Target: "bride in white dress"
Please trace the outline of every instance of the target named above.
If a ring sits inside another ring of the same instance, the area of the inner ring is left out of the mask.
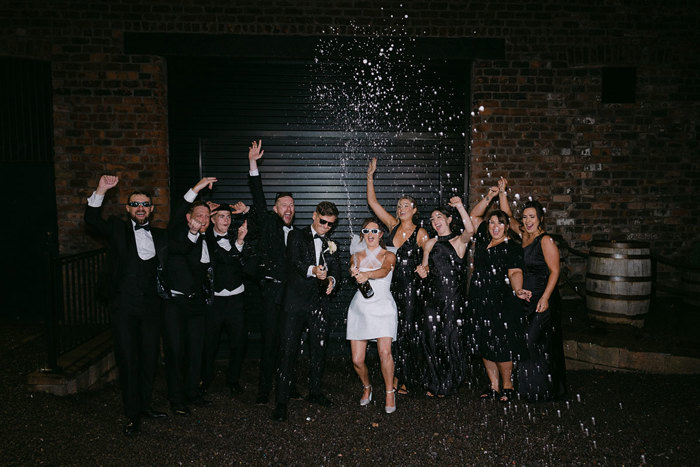
[[[393,387],[394,363],[391,351],[391,342],[396,339],[397,327],[397,308],[390,291],[392,274],[396,261],[395,254],[384,249],[380,244],[383,233],[376,219],[371,218],[364,221],[362,231],[362,242],[365,247],[351,256],[351,273],[359,285],[369,280],[374,292],[373,296],[366,299],[358,289],[352,300],[348,310],[346,339],[350,340],[354,368],[361,380],[364,391],[359,405],[368,405],[372,399],[372,391],[365,359],[368,339],[376,339],[386,393],[385,411],[390,414],[396,410],[395,391]]]

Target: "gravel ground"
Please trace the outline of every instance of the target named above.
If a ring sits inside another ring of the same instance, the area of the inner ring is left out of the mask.
[[[537,404],[515,403],[509,406],[477,400],[477,389],[483,387],[483,376],[469,388],[466,384],[456,396],[435,400],[411,395],[399,397],[397,413],[383,414],[383,398],[367,407],[359,407],[361,388],[348,358],[329,361],[324,387],[336,405],[324,409],[301,401],[291,401],[289,422],[279,423],[270,419],[273,406],[254,406],[257,361],[247,360],[245,370],[248,383],[243,394],[231,399],[223,384],[223,375],[219,375],[209,396],[215,405],[195,410],[189,418],[174,417],[144,422],[140,433],[132,440],[122,434],[123,419],[118,388],[114,383],[87,393],[61,398],[41,393],[30,393],[26,388],[26,374],[40,367],[44,358],[43,340],[36,337],[36,330],[25,331],[24,338],[15,338],[16,332],[3,328],[0,333],[0,389],[2,420],[0,428],[0,463],[4,465],[225,465],[229,464],[336,465],[388,464],[393,465],[646,465],[697,465],[700,448],[700,407],[697,401],[700,376],[667,376],[587,371],[569,372],[570,400]],[[166,408],[164,377],[161,369],[156,385],[156,408]],[[373,383],[379,388],[380,381],[377,361],[372,361]]]

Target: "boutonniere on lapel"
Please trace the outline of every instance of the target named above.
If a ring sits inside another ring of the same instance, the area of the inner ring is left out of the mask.
[[[335,253],[337,250],[337,246],[335,242],[331,240],[328,240],[327,245],[326,251],[328,251],[331,255]]]

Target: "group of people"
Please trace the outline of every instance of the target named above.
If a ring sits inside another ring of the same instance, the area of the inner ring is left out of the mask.
[[[468,213],[459,197],[452,197],[447,206],[434,209],[431,214],[429,232],[418,225],[416,201],[407,195],[398,200],[395,217],[377,202],[374,183],[377,161],[372,158],[367,173],[367,201],[376,218],[364,221],[362,232],[366,253],[353,254],[350,271],[360,285],[368,281],[389,304],[376,305],[376,295],[367,299],[358,290],[348,310],[347,339],[351,340],[353,364],[364,387],[360,405],[366,405],[373,397],[364,360],[368,339],[376,339],[387,396],[387,412],[397,390],[401,395],[415,390],[429,397],[444,397],[457,391],[461,384],[474,376],[470,363],[475,356],[480,356],[490,383],[480,394],[481,399],[496,399],[506,403],[518,397],[533,401],[561,398],[566,394],[565,372],[557,282],[559,278],[559,253],[556,245],[544,228],[545,209],[537,200],[524,203],[521,221],[512,216],[507,197],[507,182],[503,177]],[[380,221],[390,233],[384,245],[377,244],[383,237]],[[472,268],[469,264],[469,245],[474,242]],[[500,208],[487,211],[497,196]],[[389,338],[395,342],[393,358]],[[514,380],[518,381],[518,395],[514,388]],[[518,375],[512,375],[517,362]],[[471,268],[471,279],[468,285],[467,276]]]
[[[230,354],[225,380],[232,395],[243,391],[239,381],[247,337],[244,294],[251,279],[259,284],[261,339],[257,404],[267,404],[275,388],[273,419],[284,422],[288,417],[288,401],[302,397],[296,385],[297,360],[304,331],[308,331],[309,363],[308,401],[325,407],[333,404],[321,389],[329,329],[329,300],[342,280],[338,247],[328,236],[338,221],[338,208],[326,200],[316,205],[311,225],[300,228],[294,225],[294,195],[279,192],[269,210],[257,164],[264,154],[261,141],[254,141],[248,151],[249,181],[253,206],[198,201],[200,192],[218,182],[215,177],[203,177],[173,209],[167,230],[150,226],[154,204],[148,192],[133,192],[126,201],[127,221],[115,216],[104,219],[100,211],[105,194],[120,182],[117,176],[103,175],[85,207],[86,225],[108,240],[109,250],[103,290],[109,305],[127,425],[123,431],[129,436],[139,432],[142,419],[168,416],[152,407],[152,390],[162,334],[170,408],[174,415],[189,416],[191,406],[202,407],[212,403],[204,397],[216,375],[216,357],[222,331],[227,332]],[[509,402],[514,396],[512,366],[517,362],[520,395],[532,401],[563,396],[565,388],[557,289],[559,260],[557,247],[543,229],[543,207],[534,201],[525,206],[521,222],[510,217],[504,178],[468,213],[459,196],[431,213],[429,231],[419,225],[416,201],[407,195],[398,200],[395,216],[378,204],[373,179],[378,164],[372,159],[367,172],[367,202],[375,216],[365,220],[350,260],[350,275],[359,288],[348,309],[347,332],[354,367],[363,385],[360,405],[368,405],[374,397],[365,358],[369,341],[376,340],[384,386],[386,414],[396,411],[396,394],[418,391],[435,398],[452,394],[468,377],[472,355],[481,355],[491,385],[480,396]],[[473,239],[475,245],[472,277],[467,296],[468,250]],[[501,210],[484,213],[498,194]]]

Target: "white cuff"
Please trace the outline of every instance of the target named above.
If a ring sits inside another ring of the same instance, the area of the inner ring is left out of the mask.
[[[238,251],[241,252],[242,252],[243,248],[243,245],[238,245],[237,240],[233,242],[235,243],[234,244]]]
[[[97,194],[96,192],[92,192],[94,193],[87,199],[88,203],[88,207],[89,206],[94,208],[101,207],[102,204],[104,199],[104,195]]]
[[[184,199],[189,203],[193,203],[195,200],[198,194],[191,189],[189,189],[187,193],[184,195]]]
[[[309,266],[309,267],[307,271],[307,277],[315,277],[315,276],[312,272],[314,266]]]
[[[200,234],[199,233],[193,234],[192,233],[188,231],[188,239],[193,242],[191,243],[196,243]]]
[[[259,170],[257,169],[253,170],[250,170],[249,173],[250,176],[259,176]]]

